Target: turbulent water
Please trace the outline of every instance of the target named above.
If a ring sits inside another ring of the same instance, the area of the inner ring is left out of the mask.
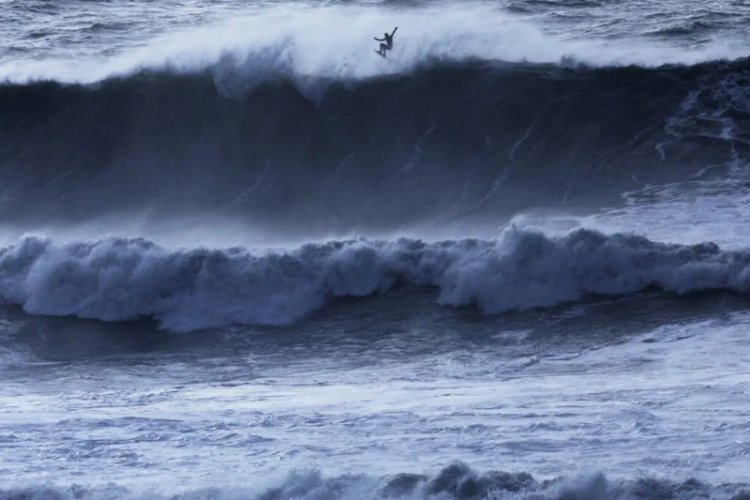
[[[0,498],[501,499],[750,498],[750,4],[745,0],[687,2],[639,0],[351,1],[344,2],[0,0]],[[374,37],[399,26],[388,58],[377,57]]]

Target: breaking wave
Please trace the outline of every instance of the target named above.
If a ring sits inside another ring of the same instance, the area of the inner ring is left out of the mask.
[[[546,33],[530,20],[509,14],[499,6],[484,2],[471,1],[427,6],[334,4],[314,5],[265,4],[239,10],[229,18],[211,24],[164,34],[140,43],[138,47],[123,47],[114,54],[92,54],[82,57],[59,56],[21,60],[12,58],[0,64],[0,81],[23,83],[42,80],[52,80],[68,83],[95,83],[112,77],[132,75],[142,70],[193,73],[220,66],[229,67],[246,75],[280,74],[292,79],[319,78],[349,80],[408,73],[428,61],[500,60],[518,62],[555,63],[563,59],[573,59],[598,66],[625,65],[659,66],[665,64],[691,64],[722,59],[729,60],[746,56],[746,40],[721,38],[698,47],[682,48],[668,44],[658,45],[652,40],[578,40]],[[400,26],[395,48],[386,62],[375,55],[373,37],[394,26]]]
[[[275,486],[266,487],[216,487],[174,494],[139,494],[115,485],[93,488],[78,486],[63,488],[45,486],[0,490],[0,498],[7,500],[34,499],[39,498],[59,500],[69,499],[152,498],[191,499],[315,500],[384,499],[425,500],[432,499],[455,500],[513,499],[540,500],[623,500],[628,499],[659,500],[667,498],[676,500],[705,499],[747,500],[750,496],[750,486],[743,483],[713,485],[693,479],[678,481],[645,477],[636,479],[611,479],[600,473],[572,478],[560,478],[549,480],[537,480],[530,473],[493,471],[480,473],[459,462],[443,469],[433,476],[405,473],[380,478],[363,475],[347,475],[327,478],[318,472],[294,472]]]
[[[378,241],[358,240],[306,245],[295,250],[254,254],[243,248],[223,250],[168,250],[147,241],[111,238],[93,242],[57,245],[49,240],[30,237],[0,251],[0,298],[8,303],[21,305],[29,314],[68,315],[111,321],[154,318],[168,331],[185,331],[236,324],[282,325],[295,322],[337,297],[364,297],[387,292],[396,286],[436,287],[439,292],[438,303],[448,306],[475,306],[487,313],[551,306],[591,295],[622,296],[653,288],[679,294],[707,290],[728,290],[740,292],[750,291],[750,250],[723,251],[711,243],[689,246],[655,243],[637,235],[617,234],[609,236],[583,228],[556,239],[534,231],[510,227],[495,241],[467,240],[428,243],[417,240]]]
[[[0,86],[0,222],[80,220],[112,213],[149,210],[158,217],[172,220],[175,214],[227,214],[256,223],[267,221],[275,227],[324,225],[336,235],[352,228],[389,227],[480,212],[496,216],[538,206],[600,206],[618,199],[621,192],[648,185],[683,180],[700,171],[732,162],[750,155],[750,139],[744,131],[750,121],[750,62],[742,60],[693,66],[596,68],[484,62],[428,65],[409,75],[350,84],[319,80],[309,81],[302,87],[283,77],[263,84],[230,68],[190,76],[149,72],[88,86],[43,83]]]

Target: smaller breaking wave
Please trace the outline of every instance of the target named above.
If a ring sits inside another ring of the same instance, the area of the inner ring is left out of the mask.
[[[178,332],[233,325],[285,325],[299,320],[338,297],[363,297],[386,292],[398,286],[429,287],[438,289],[438,303],[448,306],[474,306],[489,314],[551,306],[595,295],[622,296],[653,288],[679,294],[707,290],[750,291],[750,250],[723,251],[712,242],[689,246],[654,242],[638,235],[622,234],[607,235],[582,228],[562,237],[553,237],[531,230],[511,226],[495,240],[451,240],[432,243],[410,239],[390,241],[353,240],[304,245],[298,249],[256,253],[243,248],[170,250],[142,239],[109,238],[96,241],[59,244],[44,238],[28,237],[0,251],[0,300],[22,306],[27,313],[46,315],[68,315],[114,322],[153,317],[166,330]]]
[[[214,487],[176,494],[141,495],[116,485],[88,489],[77,485],[67,488],[44,486],[0,490],[0,498],[9,500],[39,498],[60,500],[72,499],[127,498],[218,499],[299,500],[400,499],[419,500],[433,499],[456,500],[511,499],[544,500],[550,499],[571,500],[666,499],[683,500],[705,498],[735,500],[747,500],[750,496],[748,485],[742,483],[713,485],[693,479],[682,481],[652,478],[624,479],[610,479],[600,473],[570,478],[558,478],[550,480],[538,480],[526,472],[514,472],[491,471],[480,473],[461,463],[455,463],[443,469],[433,476],[405,473],[380,478],[363,475],[346,475],[328,478],[317,472],[293,472],[278,484],[267,488]]]

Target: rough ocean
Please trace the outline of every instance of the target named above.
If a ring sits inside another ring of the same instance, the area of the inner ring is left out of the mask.
[[[749,499],[750,486],[750,3],[746,0],[523,0],[463,1],[0,0],[0,499],[535,499]],[[381,59],[374,38],[398,26],[393,50]]]

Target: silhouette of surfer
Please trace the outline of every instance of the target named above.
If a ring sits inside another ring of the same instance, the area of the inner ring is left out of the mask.
[[[375,37],[374,40],[381,42],[386,42],[380,44],[380,48],[376,52],[381,56],[385,58],[387,50],[392,50],[393,46],[393,37],[398,28],[396,26],[391,34],[385,33],[383,38],[379,38]]]

